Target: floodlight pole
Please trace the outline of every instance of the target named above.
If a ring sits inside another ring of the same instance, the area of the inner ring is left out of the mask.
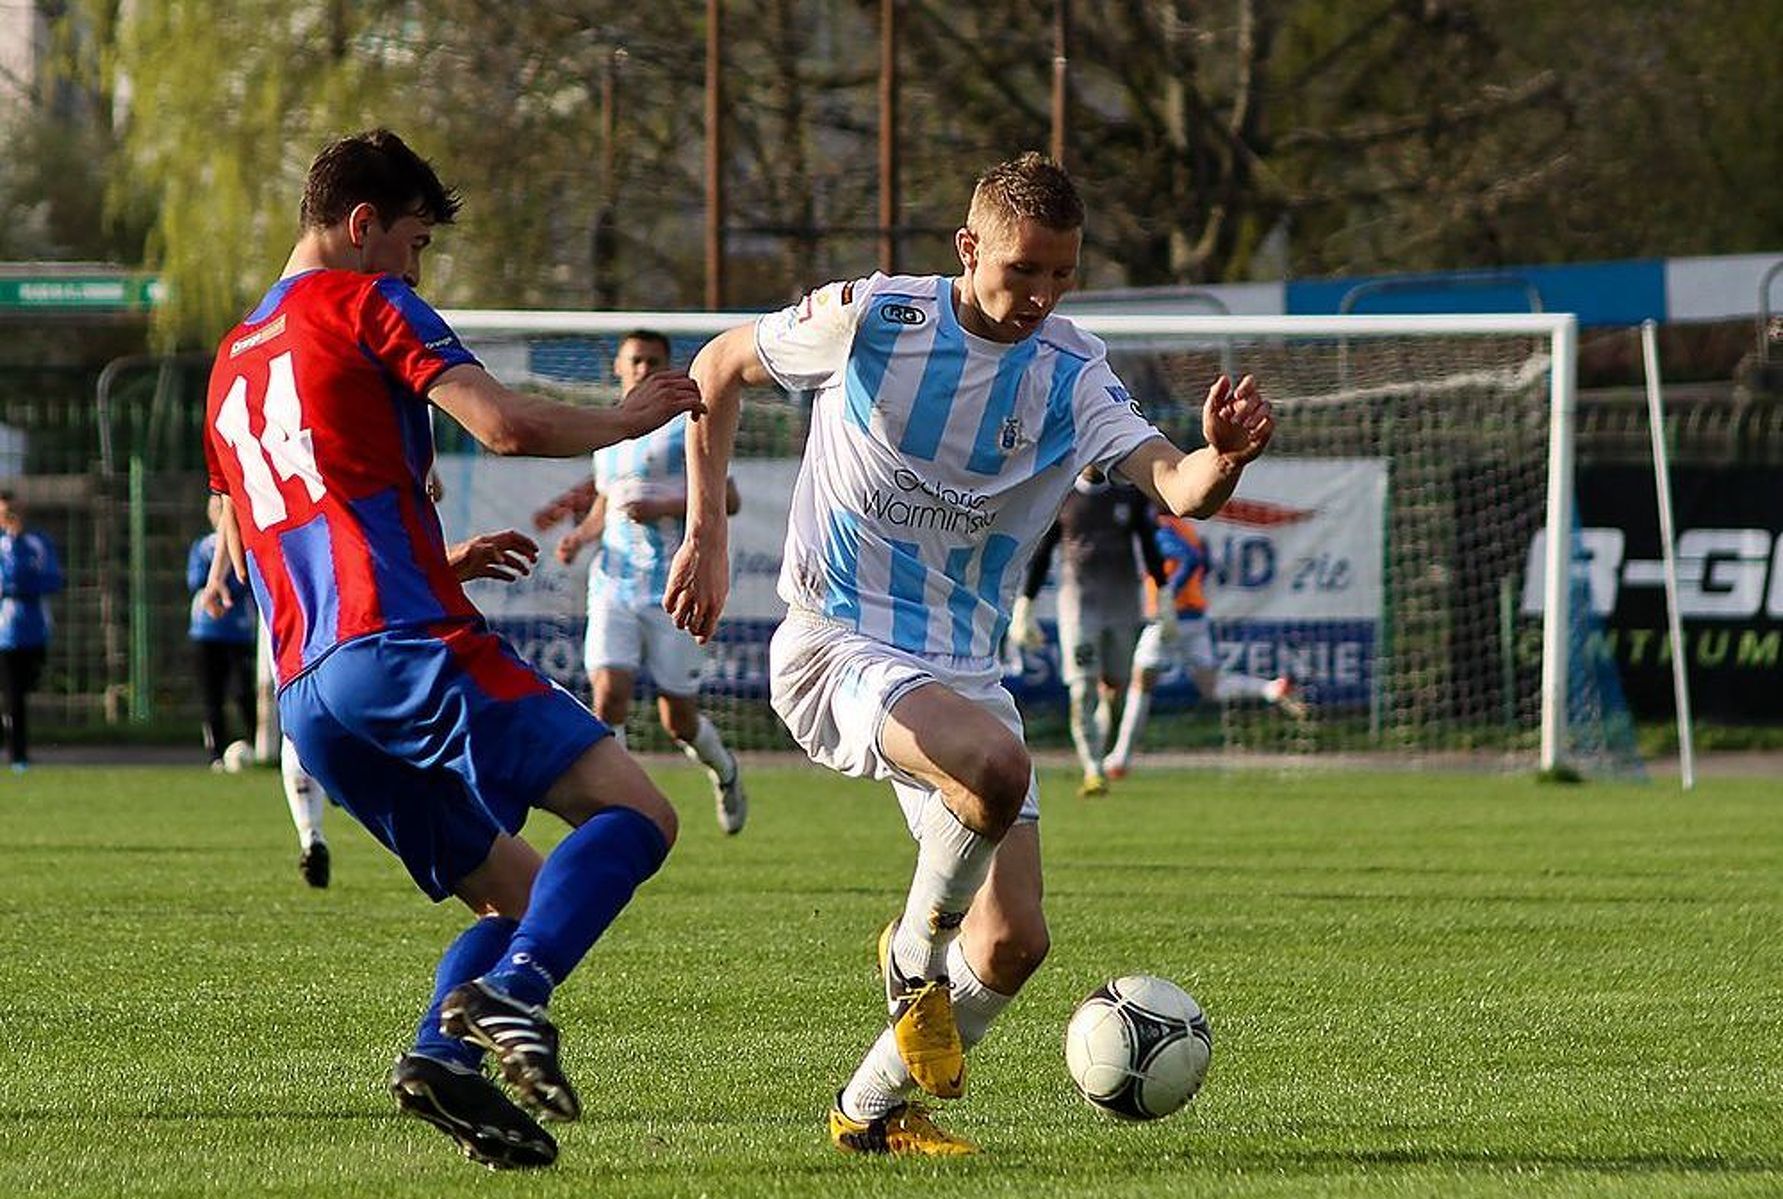
[[[1051,122],[1050,154],[1052,158],[1063,167],[1066,163],[1067,130],[1069,113],[1069,89],[1070,7],[1069,0],[1055,0],[1053,33],[1054,51],[1052,67]]]
[[[594,231],[592,245],[594,289],[593,300],[596,307],[616,308],[618,304],[617,237],[616,216],[618,193],[617,171],[618,71],[628,54],[622,47],[613,47],[607,54],[599,82],[600,112],[601,200]]]
[[[898,224],[899,212],[899,163],[897,134],[899,101],[898,57],[897,53],[901,0],[880,0],[879,134],[878,140],[879,192],[879,258],[881,270],[888,275],[897,273],[899,251]]]
[[[705,166],[706,186],[705,259],[706,271],[705,308],[714,311],[722,309],[725,302],[725,214],[722,67],[722,0],[706,0],[705,116],[706,129]]]

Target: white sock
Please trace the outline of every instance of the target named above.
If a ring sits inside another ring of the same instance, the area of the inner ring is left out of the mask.
[[[1124,769],[1130,760],[1144,729],[1151,701],[1151,693],[1136,684],[1129,688],[1115,745],[1108,755],[1107,762]]]
[[[1110,697],[1098,689],[1096,706],[1094,710],[1092,729],[1095,750],[1098,758],[1098,768],[1103,750],[1108,744],[1111,730],[1113,709]]]
[[[308,849],[313,842],[323,840],[322,825],[326,796],[324,789],[303,768],[295,746],[288,738],[284,738],[281,745],[280,766],[284,790],[292,820],[302,849]]]
[[[929,796],[920,819],[917,862],[907,902],[891,946],[897,970],[905,976],[932,979],[944,974],[948,947],[955,939],[972,899],[987,877],[998,843],[964,826],[947,807],[937,792]]]
[[[888,1027],[881,1032],[840,1094],[839,1105],[844,1114],[855,1120],[872,1121],[906,1100],[917,1088],[898,1052],[892,1030]]]
[[[878,1037],[839,1096],[843,1112],[854,1120],[871,1121],[908,1099],[917,1088],[897,1050],[894,1036],[889,1027]],[[983,1040],[991,1024],[1014,998],[986,987],[967,963],[960,943],[956,940],[948,949],[947,964],[953,1008],[963,1047],[968,1051]]]
[[[609,725],[610,733],[615,742],[622,750],[627,748],[627,741],[625,728],[623,724],[618,725]]]
[[[1218,676],[1214,690],[1214,698],[1222,700],[1234,698],[1264,698],[1272,680],[1241,674],[1229,674],[1223,673]]]
[[[957,939],[950,947],[947,960],[947,969],[954,1014],[963,1047],[968,1051],[983,1040],[991,1024],[1012,1001],[1014,996],[992,990],[981,981],[967,961],[961,944]]]
[[[1094,713],[1097,697],[1094,682],[1080,679],[1070,684],[1069,719],[1070,732],[1083,772],[1086,776],[1101,773],[1101,760],[1105,734],[1098,735]]]
[[[721,782],[727,782],[732,776],[736,768],[736,759],[724,744],[718,731],[709,719],[703,713],[699,716],[696,734],[691,741],[676,740],[682,751],[689,759],[700,763],[716,773]]]

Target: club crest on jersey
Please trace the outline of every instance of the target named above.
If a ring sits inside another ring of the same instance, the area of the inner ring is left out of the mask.
[[[926,320],[926,316],[921,309],[908,305],[892,302],[888,302],[880,307],[880,317],[892,323],[913,327],[922,325]]]
[[[1014,452],[1023,442],[1021,422],[1018,417],[1010,416],[1002,422],[999,432],[998,446],[1005,455]]]

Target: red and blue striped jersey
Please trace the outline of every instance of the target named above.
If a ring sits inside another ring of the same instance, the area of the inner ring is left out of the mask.
[[[231,496],[247,553],[250,579],[271,633],[277,679],[282,687],[342,642],[384,630],[467,620],[479,616],[447,562],[442,526],[425,487],[434,452],[426,391],[442,371],[476,360],[437,313],[398,277],[316,269],[280,280],[219,346],[209,385],[204,438],[211,490]]]

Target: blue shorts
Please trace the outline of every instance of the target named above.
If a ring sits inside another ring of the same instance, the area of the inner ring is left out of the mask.
[[[306,770],[375,837],[400,858],[419,887],[437,902],[485,860],[498,834],[519,832],[530,809],[587,749],[611,732],[587,708],[525,662],[479,622],[375,633],[340,645],[279,693],[280,718]]]

